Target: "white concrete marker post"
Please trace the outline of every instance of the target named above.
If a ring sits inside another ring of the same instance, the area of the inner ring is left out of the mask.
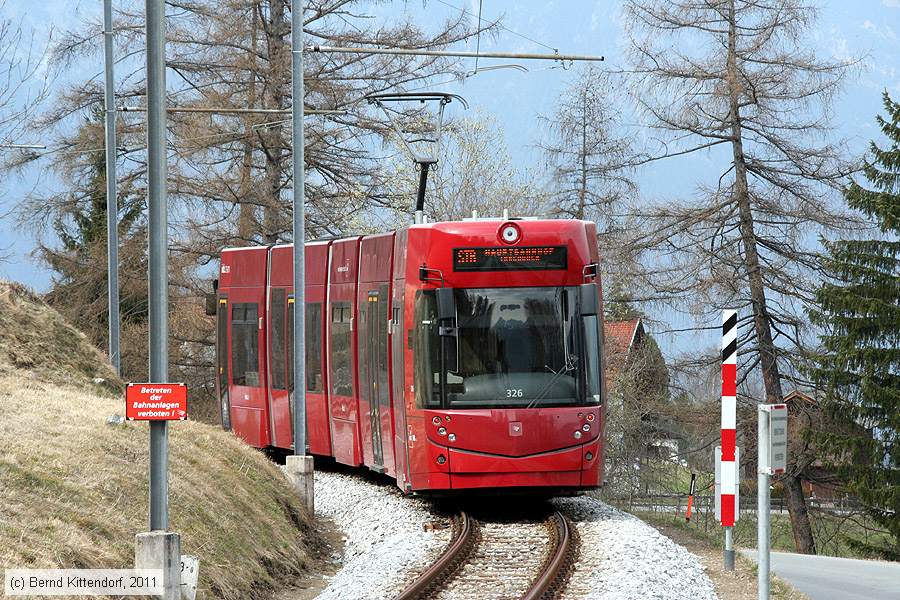
[[[163,600],[181,600],[181,575],[180,536],[176,533],[161,531],[137,533],[135,549],[135,569],[163,569],[163,595],[157,597]]]
[[[191,555],[182,555],[180,563],[181,593],[182,600],[195,600],[199,575],[199,558]]]

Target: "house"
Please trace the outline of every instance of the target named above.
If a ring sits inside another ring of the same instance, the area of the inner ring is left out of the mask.
[[[634,437],[625,445],[642,447],[639,454],[643,459],[654,458],[667,459],[678,453],[681,438],[670,419],[662,415],[656,409],[668,398],[668,373],[663,356],[645,328],[641,318],[620,321],[608,321],[604,323],[604,344],[607,397],[612,405],[611,418],[622,418],[629,422],[612,426],[612,431],[625,430],[622,435]],[[624,440],[616,439],[612,443],[625,443]]]
[[[646,334],[641,318],[622,321],[604,321],[604,346],[606,370],[607,393],[612,393],[614,384],[626,365],[630,352],[641,345]]]
[[[809,438],[807,434],[810,429],[828,427],[828,421],[815,395],[796,390],[784,396],[784,403],[788,405],[789,427],[789,452],[799,452],[811,458],[803,461],[806,465],[803,469],[801,476],[802,486],[808,497],[823,500],[830,500],[842,496],[839,479],[833,471],[828,468],[828,464],[840,464],[841,461],[824,455]],[[871,432],[859,425],[850,425],[855,435],[870,436]]]

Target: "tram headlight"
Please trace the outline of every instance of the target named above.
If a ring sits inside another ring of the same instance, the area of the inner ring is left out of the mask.
[[[448,440],[453,443],[456,439],[456,435],[454,433],[450,433],[448,436]]]
[[[590,424],[586,423],[582,426],[582,430],[585,432],[589,432],[590,430]]]
[[[585,458],[587,461],[591,461],[593,459],[593,455],[591,452],[587,452],[585,456]]]
[[[442,454],[436,458],[436,462],[440,465],[442,465],[446,463],[446,457]]]
[[[576,439],[580,439],[582,436],[582,432],[578,430],[577,429],[574,433],[574,438]]]
[[[445,427],[440,427],[437,431],[438,434],[442,436],[445,436],[447,432]]]
[[[517,243],[521,238],[521,230],[514,224],[510,223],[502,226],[500,232],[500,238],[504,243],[511,244]]]

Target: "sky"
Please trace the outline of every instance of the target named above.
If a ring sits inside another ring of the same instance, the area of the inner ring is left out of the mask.
[[[820,15],[807,40],[820,57],[840,59],[862,58],[861,68],[850,77],[834,107],[833,124],[854,150],[862,150],[878,132],[873,118],[881,109],[881,93],[885,89],[900,99],[900,0],[830,1],[819,1]],[[491,20],[501,17],[504,29],[479,41],[482,50],[525,52],[549,52],[556,48],[562,53],[603,55],[606,69],[625,68],[625,41],[621,21],[621,3],[613,1],[558,0],[482,1],[482,19]],[[464,81],[435,86],[431,89],[462,94],[470,104],[470,110],[494,118],[502,129],[514,162],[523,167],[537,167],[542,158],[535,146],[545,133],[538,124],[538,115],[551,113],[555,101],[573,75],[550,61],[514,61],[528,69],[528,73],[510,68],[480,72]],[[8,215],[20,197],[35,185],[45,185],[51,180],[39,165],[27,172],[23,179],[0,181],[0,230],[9,260],[0,265],[0,276],[21,281],[41,291],[48,289],[51,276],[30,256],[35,244],[30,232],[20,230]],[[41,2],[22,0],[0,0],[0,16],[12,19],[34,29],[39,40],[54,35],[85,19],[100,20],[102,13],[101,0],[45,0]],[[709,156],[700,156],[689,159],[655,163],[635,174],[642,197],[658,199],[690,193],[708,174],[705,163]],[[474,15],[479,11],[478,0],[407,0],[377,5],[375,11],[379,18],[393,18],[403,15],[428,28],[464,8]],[[102,74],[102,54],[97,54],[65,75],[72,78]],[[481,59],[479,66],[512,62]],[[451,105],[451,116],[462,116],[460,105]],[[474,50],[474,43],[458,49]]]

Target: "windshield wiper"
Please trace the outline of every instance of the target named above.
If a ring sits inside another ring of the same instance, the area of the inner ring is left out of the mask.
[[[577,356],[570,354],[566,356],[565,364],[561,367],[559,371],[553,373],[555,374],[536,397],[530,401],[526,408],[532,408],[536,406],[539,401],[541,401],[550,390],[558,379],[564,374],[566,374],[573,370],[577,364]]]

